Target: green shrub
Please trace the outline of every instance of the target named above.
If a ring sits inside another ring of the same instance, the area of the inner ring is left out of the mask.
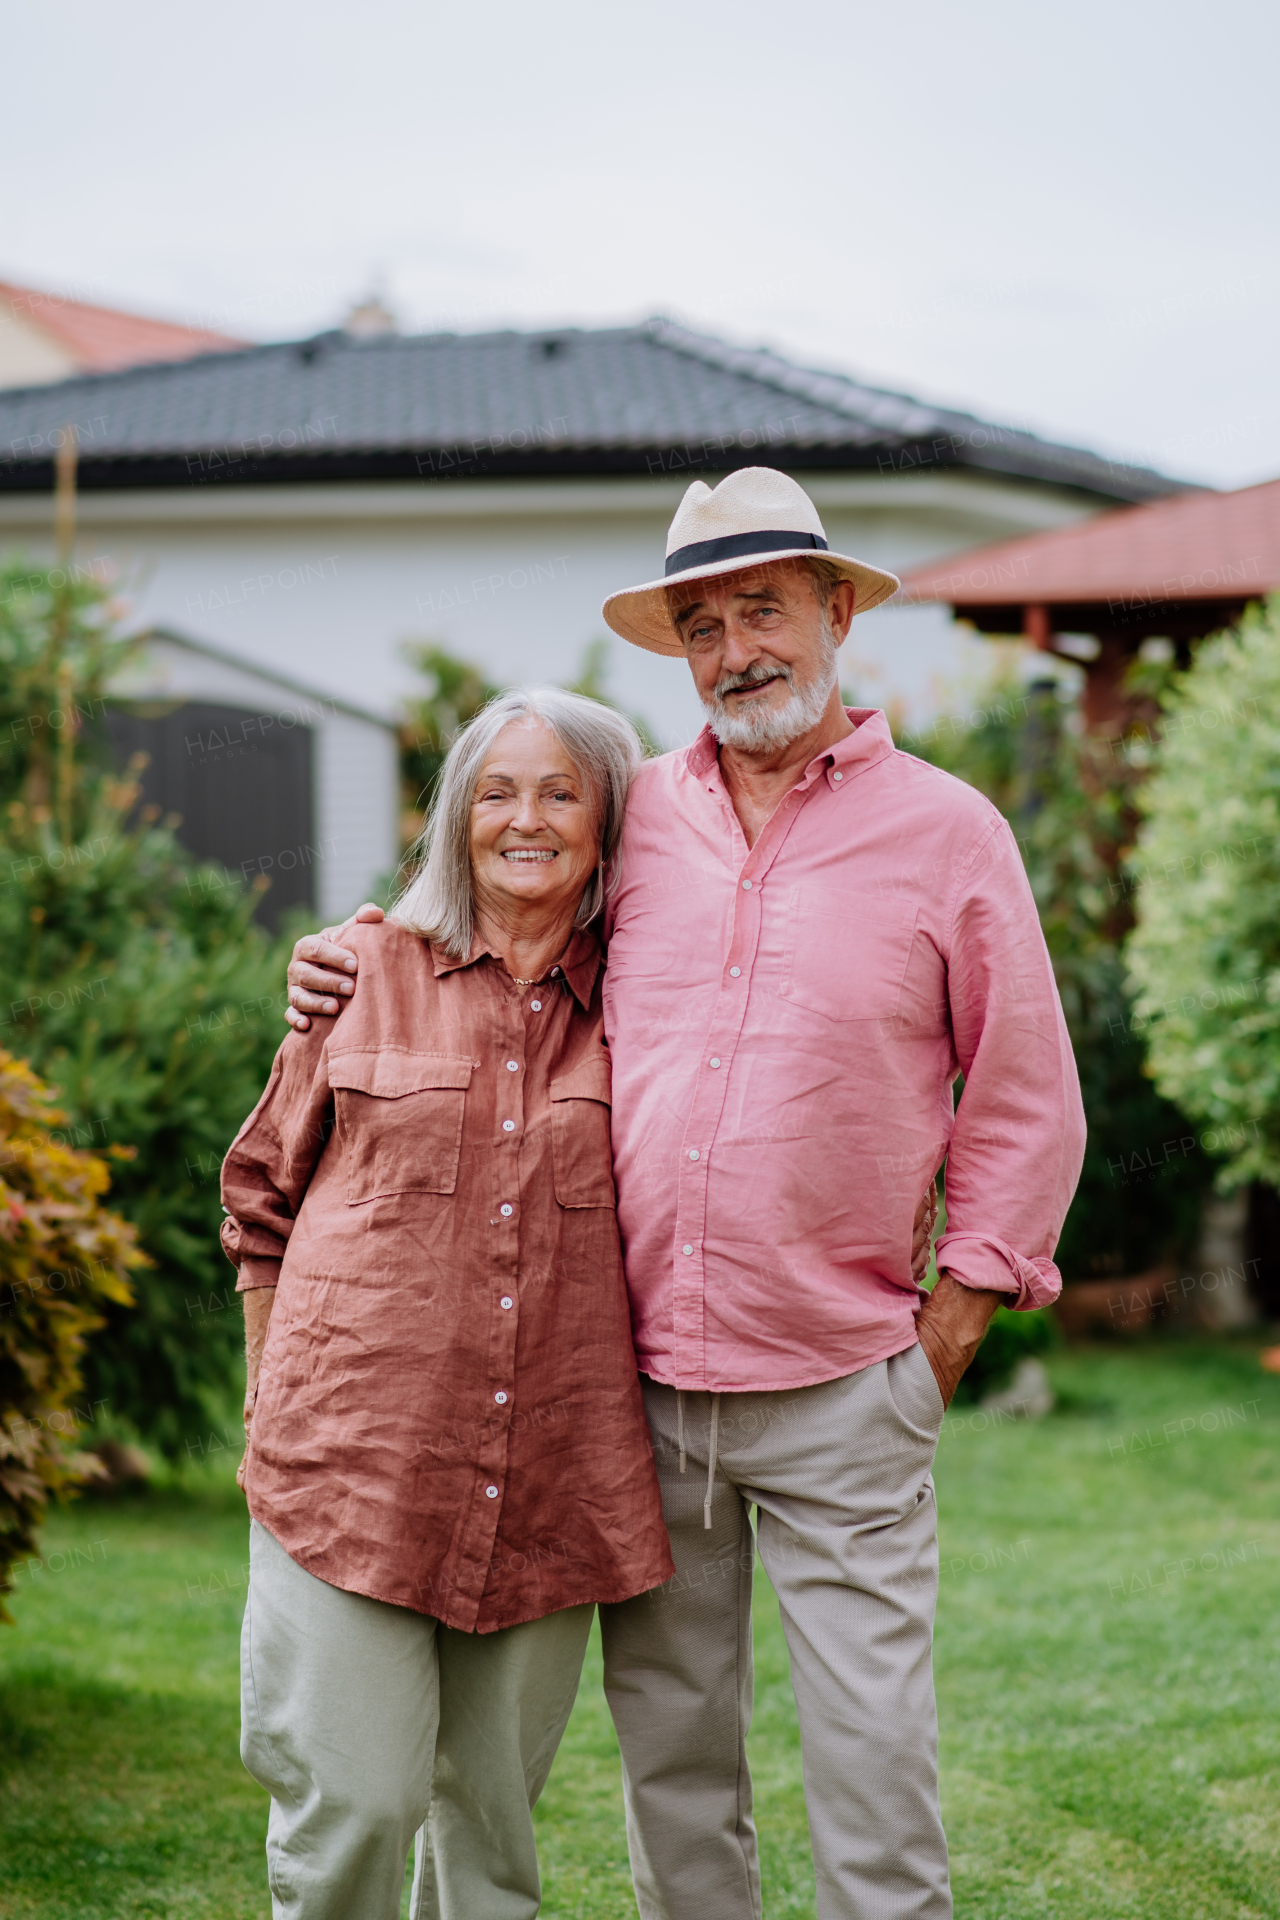
[[[101,1203],[110,1182],[104,1159],[67,1146],[56,1131],[67,1117],[54,1106],[52,1092],[21,1062],[0,1050],[0,1594],[10,1591],[9,1569],[34,1549],[34,1532],[52,1496],[66,1491],[89,1473],[91,1456],[72,1452],[66,1441],[85,1424],[73,1403],[82,1392],[81,1366],[87,1337],[103,1324],[104,1311],[130,1306],[129,1270],[141,1262],[133,1230]],[[11,1618],[0,1602],[0,1621]]]
[[[1219,1158],[1224,1188],[1254,1179],[1280,1185],[1280,597],[1246,615],[1238,630],[1206,643],[1167,694],[1157,768],[1142,796],[1143,827],[1129,867],[1138,921],[1126,947],[1136,1005],[1157,1087],[1197,1119],[1203,1144]]]
[[[137,789],[111,772],[99,718],[105,674],[118,656],[105,591],[90,582],[62,603],[41,571],[16,566],[0,579],[0,663],[35,703],[24,725],[10,724],[11,752],[0,764],[0,926],[10,981],[0,1012],[0,1041],[32,1063],[59,1091],[73,1145],[130,1148],[117,1170],[113,1198],[153,1262],[136,1277],[134,1305],[109,1300],[83,1360],[86,1392],[116,1422],[172,1457],[181,1456],[237,1392],[241,1344],[231,1271],[218,1249],[220,1158],[261,1091],[281,1035],[287,939],[273,940],[250,922],[253,898],[221,869],[195,864],[166,825],[139,811]],[[31,715],[78,713],[82,721],[42,757]]]

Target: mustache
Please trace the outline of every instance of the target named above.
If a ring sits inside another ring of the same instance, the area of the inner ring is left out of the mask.
[[[756,663],[741,673],[728,675],[718,682],[714,690],[714,697],[719,701],[732,691],[758,685],[772,679],[780,678],[789,686],[793,686],[793,676],[790,669],[780,663],[766,664],[762,661]]]

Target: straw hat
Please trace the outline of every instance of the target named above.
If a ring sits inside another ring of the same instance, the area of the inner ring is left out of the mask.
[[[732,472],[713,489],[695,480],[684,494],[668,532],[664,578],[613,594],[604,602],[603,615],[610,628],[628,641],[653,652],[682,656],[685,650],[668,613],[667,590],[674,586],[778,560],[821,556],[856,587],[855,614],[868,611],[892,595],[901,584],[895,575],[854,558],[830,552],[817,510],[804,490],[792,478],[772,468],[751,467]]]

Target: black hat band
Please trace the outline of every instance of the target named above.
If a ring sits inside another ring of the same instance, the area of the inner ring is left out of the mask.
[[[796,549],[830,550],[826,538],[809,532],[769,530],[702,541],[678,549],[667,557],[665,564],[665,576],[730,559]]]

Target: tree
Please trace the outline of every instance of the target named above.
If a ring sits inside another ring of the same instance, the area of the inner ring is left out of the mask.
[[[1157,767],[1141,798],[1144,824],[1128,870],[1138,912],[1127,950],[1137,1021],[1144,1032],[1152,1074],[1161,1093],[1195,1117],[1203,1146],[1218,1160],[1224,1189],[1255,1179],[1280,1186],[1280,597],[1246,614],[1238,629],[1203,644],[1188,670],[1176,677],[1166,698]]]
[[[411,642],[403,649],[406,657],[427,682],[425,691],[407,703],[406,719],[400,730],[402,805],[402,838],[407,846],[421,833],[431,792],[456,732],[503,690],[487,682],[481,670],[457,658],[434,642]]]
[[[612,642],[599,638],[587,644],[583,652],[577,676],[565,685],[567,690],[595,700],[624,713],[636,729],[646,757],[653,757],[663,751],[647,722],[640,716],[620,707],[607,691],[609,658]]]
[[[51,1091],[22,1063],[0,1050],[0,1596],[10,1590],[13,1564],[34,1550],[36,1528],[51,1497],[64,1493],[91,1474],[91,1457],[73,1452],[67,1441],[92,1421],[92,1407],[75,1406],[83,1385],[80,1371],[87,1337],[102,1326],[104,1309],[130,1306],[129,1272],[143,1262],[133,1230],[102,1204],[110,1175],[104,1159],[67,1146],[57,1130],[67,1117],[55,1107]],[[11,1620],[0,1602],[0,1620]]]
[[[1136,822],[1134,799],[1146,773],[1141,738],[1126,744],[1095,741],[1072,729],[1070,713],[1052,681],[1025,685],[1010,664],[998,667],[974,709],[903,740],[904,747],[981,789],[1008,819],[1018,840],[1053,964],[1081,1080],[1089,1134],[1081,1180],[1060,1239],[1057,1261],[1069,1279],[1139,1272],[1187,1249],[1194,1241],[1210,1163],[1193,1137],[1188,1151],[1162,1158],[1163,1143],[1188,1141],[1186,1119],[1146,1076],[1142,1033],[1135,1030],[1121,947],[1131,921],[1130,893],[1121,865]]]

